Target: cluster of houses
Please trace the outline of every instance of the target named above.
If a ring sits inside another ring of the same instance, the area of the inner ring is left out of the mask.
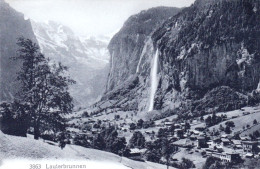
[[[186,124],[184,123],[174,124],[174,135],[168,134],[167,138],[172,141],[172,144],[181,148],[187,148],[191,150],[194,150],[198,152],[204,152],[204,157],[213,156],[219,159],[224,162],[233,162],[241,160],[241,151],[244,151],[248,157],[254,156],[258,152],[255,152],[257,145],[258,147],[258,142],[254,142],[249,140],[249,138],[243,138],[243,140],[233,140],[226,135],[223,135],[219,137],[214,137],[208,136],[204,133],[205,127],[198,127],[193,130],[188,130],[185,128]],[[144,150],[142,149],[132,149],[131,152],[132,156],[140,157]],[[172,122],[164,122],[161,124],[155,126],[157,127],[168,128],[172,126]],[[146,131],[145,130],[145,134],[150,136],[155,134],[154,132]],[[236,150],[241,150],[239,151]]]
[[[259,157],[260,153],[260,142],[258,141],[253,141],[248,137],[243,137],[242,136],[240,140],[233,139],[232,136],[226,135],[224,134],[220,136],[208,136],[205,132],[201,132],[202,128],[197,128],[199,129],[191,130],[187,131],[183,136],[183,138],[178,138],[181,139],[173,143],[174,145],[179,147],[186,148],[191,148],[197,152],[201,152],[203,155],[203,157],[210,156],[212,156],[220,159],[221,161],[226,162],[237,162],[243,158],[250,158]]]
[[[169,134],[168,137],[169,139],[173,140],[173,145],[183,148],[189,148],[191,151],[194,150],[203,154],[203,157],[212,156],[218,158],[224,162],[237,162],[244,158],[256,158],[260,157],[260,140],[256,141],[252,141],[250,137],[246,136],[240,138],[239,140],[230,135],[223,134],[219,136],[212,136],[205,132],[206,127],[197,127],[193,130],[191,129],[187,130],[185,127],[185,123],[174,124],[175,130],[174,135]],[[156,127],[166,127],[168,128],[172,126],[172,122],[165,121],[160,123],[156,124]]]
[[[186,123],[179,123],[173,124],[173,122],[167,121],[161,121],[154,124],[154,127],[159,128],[170,128],[174,124],[174,134],[168,134],[167,138],[172,141],[173,145],[183,148],[189,148],[190,151],[200,152],[203,157],[212,156],[218,158],[224,162],[237,162],[244,158],[254,158],[259,157],[260,153],[260,141],[253,141],[248,137],[240,137],[240,140],[234,139],[231,135],[227,135],[213,136],[208,134],[205,127],[197,127],[194,129],[187,129]],[[131,130],[130,124],[123,122],[119,124],[112,123],[107,119],[102,119],[102,125],[111,125],[116,126],[119,131],[123,133]],[[81,134],[90,138],[101,131],[99,128],[94,128],[93,126],[98,122],[90,118],[87,122],[88,125],[93,125],[91,130],[82,130]],[[135,149],[131,149],[132,156],[141,156],[144,150]],[[145,135],[155,137],[155,133],[145,129]],[[79,134],[79,132],[76,133]]]

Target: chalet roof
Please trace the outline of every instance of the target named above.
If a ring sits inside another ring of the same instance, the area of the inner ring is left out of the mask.
[[[240,145],[241,144],[241,140],[232,140],[232,142],[236,145]]]
[[[216,152],[210,152],[213,154],[218,155],[222,155],[222,153]]]
[[[204,149],[209,152],[216,152],[218,151],[213,149],[209,148]]]
[[[100,130],[96,128],[92,128],[92,130],[90,131],[95,132]]]
[[[250,140],[250,137],[248,136],[241,136],[241,138],[240,136],[241,140]]]
[[[227,152],[224,154],[231,155],[237,155],[238,154],[239,156],[239,153],[235,152]]]
[[[213,137],[212,138],[213,141],[220,140],[222,138],[215,136]]]
[[[231,141],[225,138],[222,138],[221,141],[224,142],[229,142]]]
[[[134,149],[130,149],[130,153],[143,153],[147,150],[145,149],[143,149],[133,148]]]
[[[226,138],[227,136],[228,135],[225,134],[221,135],[221,138]]]
[[[225,149],[225,153],[224,151],[223,154],[240,154],[232,149]]]
[[[193,132],[195,134],[200,134],[200,132],[196,130],[190,130],[190,132]]]
[[[247,153],[246,156],[251,156],[249,157],[255,156],[251,153]]]
[[[172,125],[172,122],[164,122],[165,125]]]
[[[43,134],[48,135],[50,135],[55,134],[53,130],[45,130]]]
[[[183,145],[182,146],[187,144],[187,139],[181,139],[172,143],[175,145],[181,145],[179,146]]]
[[[207,139],[203,136],[200,136],[196,139],[200,140]]]
[[[256,141],[242,141],[242,144],[246,144],[250,145],[254,144],[258,144],[258,142]]]

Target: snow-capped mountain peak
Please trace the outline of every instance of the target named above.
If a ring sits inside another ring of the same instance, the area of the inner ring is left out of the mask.
[[[47,57],[54,62],[60,62],[65,65],[69,67],[69,72],[72,78],[77,81],[77,84],[71,87],[71,93],[74,98],[78,104],[77,105],[85,106],[93,102],[100,96],[103,91],[104,86],[106,79],[106,68],[108,67],[109,59],[109,54],[107,48],[108,42],[109,44],[109,39],[105,37],[81,36],[76,35],[70,28],[59,23],[54,22],[50,21],[43,23],[38,23],[32,20],[32,26],[40,47],[43,53]],[[96,80],[100,80],[97,82]]]

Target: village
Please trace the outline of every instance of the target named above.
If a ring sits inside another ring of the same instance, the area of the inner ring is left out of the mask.
[[[90,142],[95,135],[99,134],[102,128],[111,126],[115,126],[119,137],[125,137],[128,143],[135,132],[141,132],[146,142],[153,141],[162,136],[162,135],[168,139],[173,146],[178,147],[178,150],[171,157],[171,161],[180,161],[184,156],[195,162],[196,166],[204,164],[207,158],[212,156],[219,159],[224,162],[234,163],[238,163],[245,159],[260,158],[260,134],[258,131],[260,128],[260,123],[256,120],[260,119],[260,114],[259,107],[254,108],[246,108],[234,111],[222,113],[218,113],[211,115],[205,115],[200,117],[196,117],[188,120],[177,120],[177,116],[173,116],[155,121],[151,121],[137,120],[131,116],[126,115],[124,119],[121,113],[103,118],[102,114],[84,118],[74,118],[73,122],[70,129],[71,131],[72,139],[76,135],[82,135],[83,138],[87,138]],[[139,160],[139,161],[143,160],[143,156],[146,151],[146,147],[132,147],[130,153],[130,158]],[[81,124],[79,128],[72,128],[78,126],[77,123]]]

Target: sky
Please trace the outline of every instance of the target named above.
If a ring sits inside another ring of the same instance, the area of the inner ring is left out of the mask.
[[[46,22],[49,20],[55,21],[62,24],[70,27],[73,31],[79,35],[86,36],[95,36],[102,35],[111,36],[119,30],[128,17],[141,11],[148,9],[152,7],[163,6],[182,7],[186,7],[191,5],[195,0],[6,0],[10,5],[18,11],[24,13],[26,18],[29,18],[37,22]]]

